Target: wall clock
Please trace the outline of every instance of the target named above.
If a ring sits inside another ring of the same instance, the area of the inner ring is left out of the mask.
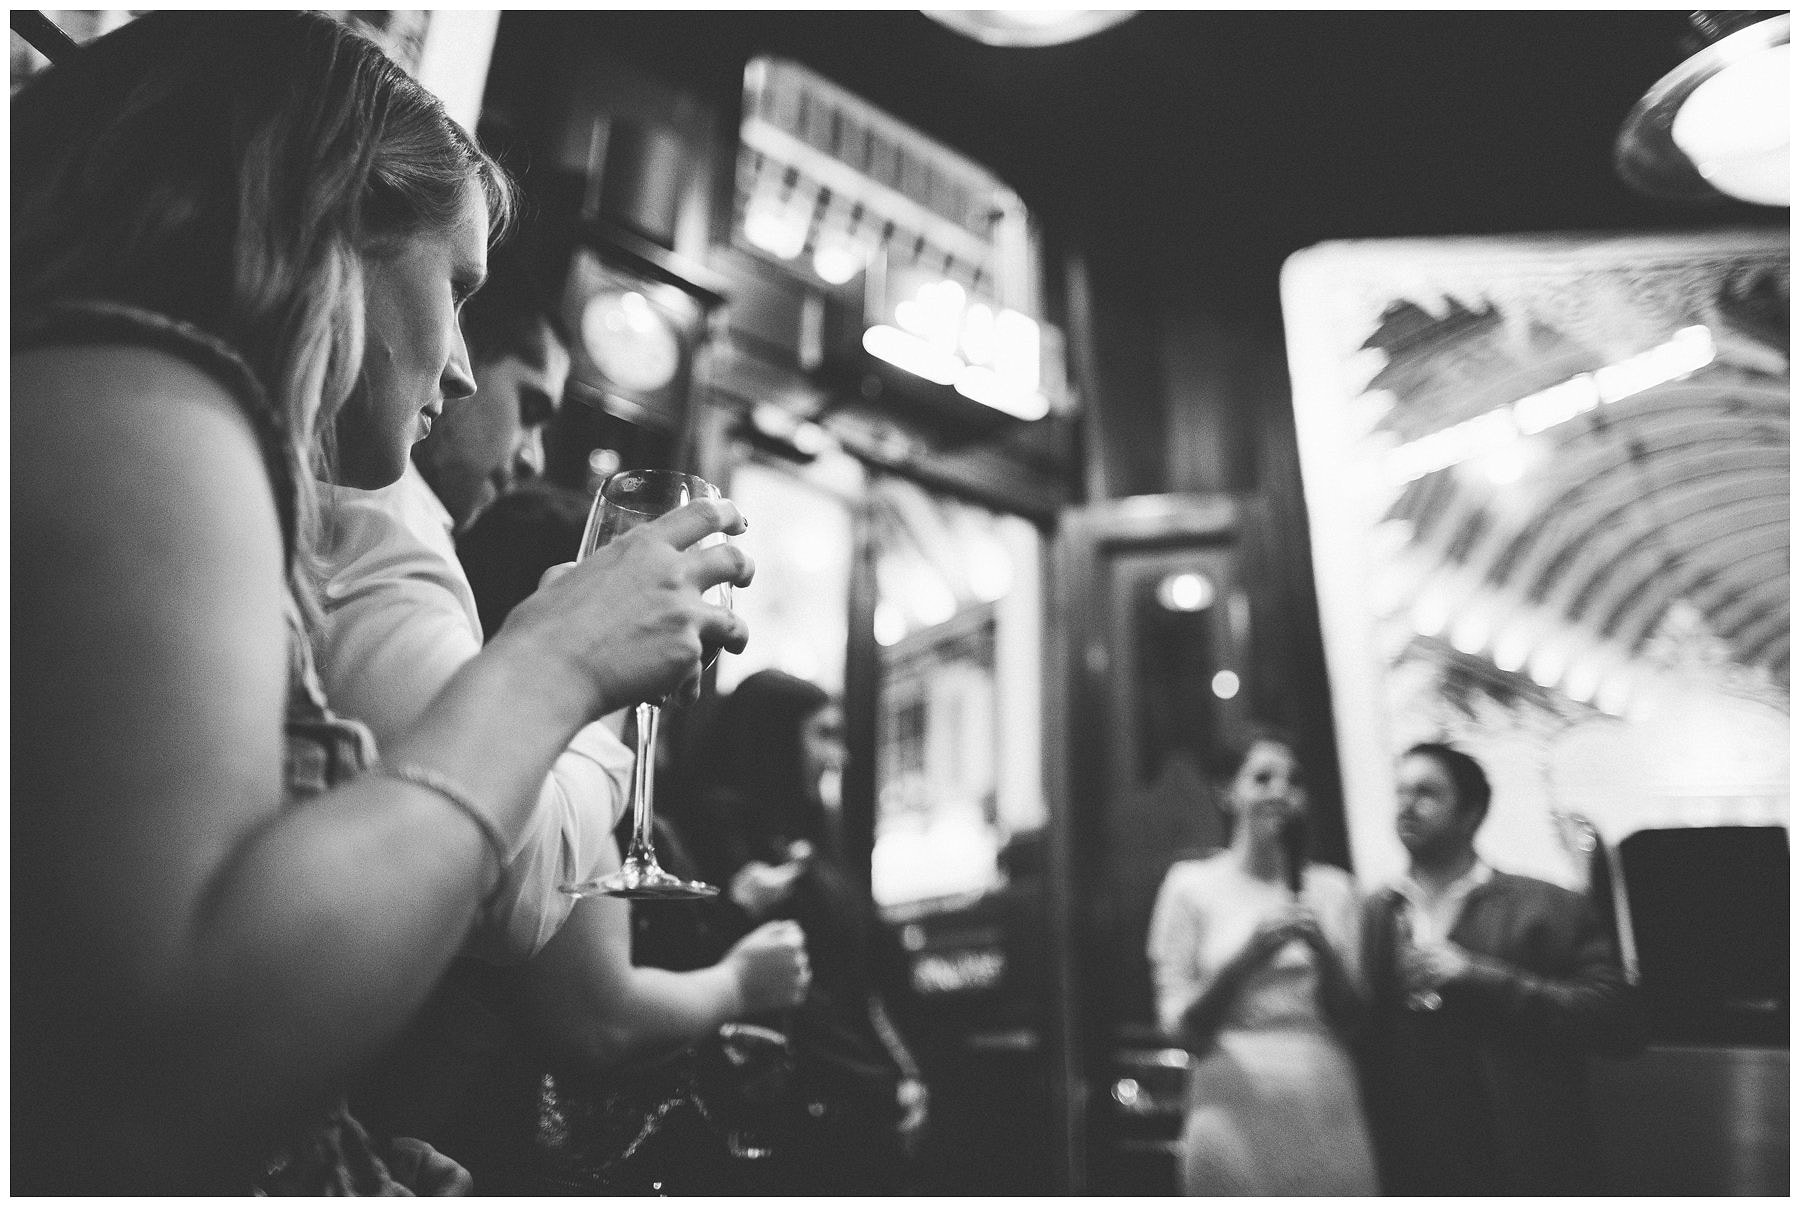
[[[669,386],[680,372],[683,354],[682,339],[669,315],[652,304],[643,292],[632,288],[610,287],[591,295],[581,311],[579,334],[584,350],[597,369],[619,387],[632,391],[657,391]]]
[[[565,286],[563,317],[574,344],[570,392],[590,404],[632,422],[667,431],[681,429],[693,360],[703,336],[706,309],[690,292],[586,246],[576,248]]]

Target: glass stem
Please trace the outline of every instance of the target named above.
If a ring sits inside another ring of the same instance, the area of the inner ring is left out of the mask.
[[[653,861],[653,792],[657,731],[661,708],[654,704],[641,703],[636,706],[636,754],[632,803],[633,809],[633,835],[627,859],[641,859],[647,862]]]

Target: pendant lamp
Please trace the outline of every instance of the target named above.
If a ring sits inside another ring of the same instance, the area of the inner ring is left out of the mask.
[[[924,15],[957,32],[990,46],[1011,47],[1038,47],[1063,44],[1085,38],[1120,23],[1135,14],[1135,10],[1004,9],[1000,10],[921,10]]]
[[[1790,193],[1789,142],[1789,13],[1707,11],[1690,13],[1689,22],[1700,48],[1651,88],[1627,116],[1615,143],[1615,167],[1631,188],[1654,197],[1691,204],[1719,203],[1734,199],[1767,206],[1788,206]]]

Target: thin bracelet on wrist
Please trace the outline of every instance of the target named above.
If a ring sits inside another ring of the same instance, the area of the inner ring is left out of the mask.
[[[411,763],[393,763],[382,761],[370,768],[370,773],[412,784],[432,791],[475,824],[494,858],[496,879],[506,866],[508,855],[507,844],[497,824],[475,804],[472,796],[453,779],[431,768]]]

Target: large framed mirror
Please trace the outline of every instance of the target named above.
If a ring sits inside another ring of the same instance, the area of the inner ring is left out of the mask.
[[[1789,248],[1785,231],[1769,230],[1662,236],[1573,236],[1379,241],[1319,245],[1289,259],[1282,284],[1300,449],[1344,781],[1351,850],[1359,878],[1376,883],[1400,871],[1403,855],[1391,832],[1394,755],[1413,741],[1448,736],[1478,755],[1496,782],[1495,808],[1478,841],[1495,863],[1580,888],[1595,872],[1591,854],[1643,829],[1787,825],[1789,785]]]

